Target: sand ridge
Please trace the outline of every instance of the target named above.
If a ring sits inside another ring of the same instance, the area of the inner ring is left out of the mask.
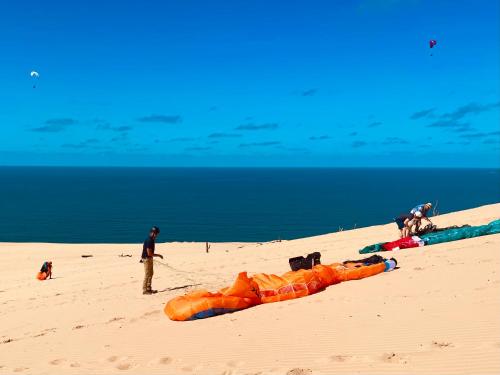
[[[366,245],[396,238],[397,232],[394,223],[288,241],[261,243],[213,243],[207,255],[204,243],[159,243],[156,250],[165,256],[164,265],[156,264],[153,285],[160,292],[152,296],[142,296],[143,267],[138,262],[141,245],[0,243],[0,257],[4,270],[0,287],[0,373],[47,374],[106,374],[117,373],[140,374],[326,374],[336,373],[500,374],[500,274],[500,234],[390,253],[398,259],[400,268],[394,272],[332,286],[315,295],[296,300],[258,306],[250,309],[209,319],[190,322],[172,322],[163,314],[163,306],[170,298],[197,288],[213,290],[229,285],[240,271],[282,273],[288,271],[288,257],[321,251],[324,263],[360,258],[357,250]],[[439,225],[484,224],[500,217],[500,203],[436,217],[433,221]],[[34,276],[44,260],[54,260],[54,279],[46,282],[35,280]],[[91,258],[82,258],[81,254],[93,254]],[[119,257],[129,253],[133,257]]]

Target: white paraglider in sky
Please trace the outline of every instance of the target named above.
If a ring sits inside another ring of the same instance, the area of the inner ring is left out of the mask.
[[[33,88],[36,88],[36,84],[39,78],[39,73],[36,71],[31,71],[30,75],[31,77],[34,81],[33,80],[34,84],[33,82]]]

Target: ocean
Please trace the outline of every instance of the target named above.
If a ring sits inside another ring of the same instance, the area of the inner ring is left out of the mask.
[[[305,237],[389,222],[398,214],[406,212],[419,203],[432,202],[441,214],[492,203],[500,202],[500,171],[496,169],[373,169],[307,168],[79,168],[54,167],[0,167],[0,242],[112,243],[142,243],[152,225],[157,225],[162,230],[158,242],[181,241],[264,241]]]

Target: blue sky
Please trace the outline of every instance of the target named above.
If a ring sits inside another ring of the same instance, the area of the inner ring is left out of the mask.
[[[0,165],[243,166],[500,167],[500,110],[499,1],[354,0],[350,1],[185,1],[113,2],[23,1],[5,3],[0,14],[0,84]],[[29,74],[34,69],[41,74],[36,84]],[[427,42],[437,39],[432,55]]]

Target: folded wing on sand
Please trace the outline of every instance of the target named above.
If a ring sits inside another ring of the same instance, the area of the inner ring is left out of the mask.
[[[359,251],[360,254],[364,254],[382,251],[386,251],[430,245],[460,240],[470,238],[500,233],[500,218],[486,225],[476,226],[469,226],[439,231],[437,232],[424,234],[419,236],[405,237],[395,241],[375,244],[367,246],[360,250]]]
[[[241,272],[231,287],[225,288],[214,294],[205,290],[196,291],[183,296],[175,297],[166,304],[164,311],[170,319],[180,321],[192,320],[206,318],[248,308],[258,304],[275,302],[298,298],[313,294],[324,289],[330,285],[336,284],[344,281],[360,279],[394,269],[395,263],[382,257],[379,263],[367,265],[360,263],[351,262],[347,264],[337,263],[329,265],[317,265],[308,270],[289,271],[281,276],[262,273],[249,277],[246,272]]]

